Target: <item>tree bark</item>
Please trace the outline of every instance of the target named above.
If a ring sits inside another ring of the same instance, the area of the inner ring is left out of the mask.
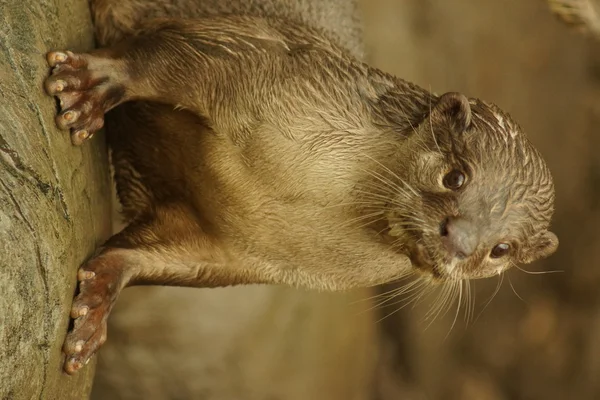
[[[42,0],[30,1],[6,0],[0,3],[0,399],[81,399],[89,396],[94,370],[93,364],[72,378],[62,371],[63,357],[61,347],[69,324],[69,311],[75,288],[77,268],[110,233],[110,197],[106,150],[102,135],[81,148],[72,147],[67,133],[58,131],[54,123],[56,102],[44,93],[42,83],[49,70],[45,61],[45,52],[57,48],[88,49],[94,46],[87,1],[77,0]]]

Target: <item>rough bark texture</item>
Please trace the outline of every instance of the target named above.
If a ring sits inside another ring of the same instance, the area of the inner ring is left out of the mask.
[[[83,50],[94,46],[87,1],[76,0],[40,0],[32,1],[0,0],[0,399],[84,399],[90,393],[94,369],[93,364],[76,376],[70,377],[63,373],[61,348],[69,321],[68,315],[75,287],[76,269],[110,233],[110,215],[106,150],[101,136],[83,148],[73,148],[67,134],[56,129],[54,123],[56,103],[42,91],[42,82],[48,71],[44,56],[48,50],[65,47]]]
[[[527,266],[528,271],[561,270],[565,272],[545,275],[530,275],[516,269],[507,272],[498,294],[476,321],[465,328],[462,313],[450,334],[454,311],[440,318],[429,328],[422,322],[427,306],[402,310],[386,320],[387,353],[393,370],[387,377],[381,399],[475,399],[479,400],[562,399],[592,400],[600,398],[600,267],[600,231],[597,226],[600,219],[600,64],[598,43],[575,32],[552,15],[545,1],[499,0],[369,0],[365,9],[367,20],[366,38],[371,60],[375,65],[440,93],[456,90],[495,102],[514,116],[546,158],[555,178],[557,197],[553,229],[561,240],[558,252],[546,261]],[[476,282],[476,315],[481,312],[498,283],[495,278]],[[382,310],[383,315],[395,310],[390,307]],[[523,300],[514,295],[511,284]]]

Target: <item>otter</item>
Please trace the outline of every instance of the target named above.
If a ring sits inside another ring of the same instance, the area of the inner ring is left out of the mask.
[[[65,371],[72,374],[81,368],[106,340],[106,320],[122,288],[134,285],[167,285],[205,288],[241,284],[282,284],[321,290],[339,290],[376,285],[411,276],[434,283],[491,277],[518,263],[528,263],[554,253],[559,243],[556,235],[549,230],[554,205],[554,189],[550,171],[519,125],[505,112],[493,104],[452,92],[438,95],[363,63],[356,42],[343,39],[359,34],[344,24],[329,26],[327,16],[335,4],[309,0],[287,3],[280,0],[243,1],[157,0],[91,0],[91,8],[100,49],[84,53],[51,50],[46,56],[52,72],[45,82],[46,93],[59,99],[58,127],[70,131],[73,144],[81,145],[105,125],[119,198],[128,226],[112,237],[77,272],[79,288],[70,312],[74,323],[64,342]],[[340,12],[353,3],[339,0]]]

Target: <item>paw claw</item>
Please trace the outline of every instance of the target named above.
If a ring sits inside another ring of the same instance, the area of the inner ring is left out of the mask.
[[[92,271],[88,271],[81,269],[78,272],[78,280],[81,281],[90,279],[94,278],[96,274]]]
[[[54,66],[58,64],[66,62],[68,58],[68,54],[61,52],[49,52],[47,58],[48,64],[53,67]]]
[[[83,129],[84,130],[75,131],[72,135],[72,144],[78,146],[82,144],[87,139],[91,137],[91,136],[87,130]]]
[[[77,307],[73,307],[72,311],[71,312],[71,317],[73,318],[77,318],[82,317],[88,314],[89,310],[89,307],[84,305],[85,306]]]
[[[61,93],[65,88],[66,88],[67,84],[65,81],[61,80],[57,80],[53,82],[49,82],[47,86],[47,91],[51,94]]]
[[[76,121],[80,114],[80,112],[71,110],[62,114],[62,118],[66,121],[68,122],[72,122]]]
[[[60,114],[55,118],[57,126],[61,129],[64,130],[68,130],[72,124],[76,122],[78,120],[80,113],[77,111],[70,110]]]
[[[85,341],[81,340],[77,342],[74,347],[74,351],[77,353],[81,352],[83,349],[84,344],[85,346]]]
[[[78,361],[76,357],[71,357],[73,358],[68,359],[66,363],[65,364],[65,371],[69,374],[73,374],[83,367],[82,363]]]

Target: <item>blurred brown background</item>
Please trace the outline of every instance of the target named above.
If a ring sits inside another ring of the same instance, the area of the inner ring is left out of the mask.
[[[483,400],[524,399],[600,399],[600,268],[600,214],[600,74],[599,45],[570,30],[551,14],[544,0],[362,0],[368,58],[373,65],[439,93],[457,91],[494,102],[512,114],[546,158],[554,175],[557,192],[556,212],[553,229],[562,241],[558,253],[546,261],[527,266],[530,271],[560,270],[565,272],[533,275],[515,269],[507,273],[496,297],[475,322],[466,325],[462,314],[449,334],[454,318],[453,310],[433,323],[423,322],[428,304],[402,310],[379,322],[375,322],[396,309],[392,308],[362,313],[368,303],[353,303],[368,296],[367,290],[346,294],[318,294],[273,287],[235,288],[209,291],[165,288],[134,288],[126,290],[112,317],[108,343],[101,353],[93,399],[199,399],[332,400],[339,399],[408,400],[469,399]],[[477,316],[499,283],[494,278],[474,283]]]

